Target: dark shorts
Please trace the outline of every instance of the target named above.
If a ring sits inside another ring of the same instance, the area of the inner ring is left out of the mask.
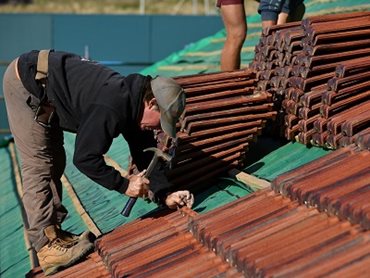
[[[216,6],[219,8],[223,5],[229,5],[244,4],[244,0],[217,0]]]
[[[303,0],[260,0],[259,8],[258,11],[261,15],[261,17],[262,21],[269,20],[274,20],[276,21],[280,12],[283,12],[289,14],[289,13],[294,11],[297,7],[303,3]]]

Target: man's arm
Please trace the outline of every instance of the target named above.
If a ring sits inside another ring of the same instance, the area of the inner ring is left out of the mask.
[[[188,191],[179,191],[173,192],[173,184],[168,181],[166,174],[166,162],[159,162],[152,172],[149,178],[149,190],[150,188],[149,197],[155,203],[163,206],[167,206],[172,209],[186,205],[190,208],[193,204],[194,200],[194,196]],[[132,160],[132,165],[130,166],[129,173],[134,169],[137,167],[136,171],[134,170],[133,173],[137,173],[147,168],[153,156],[153,152],[143,152],[144,149],[151,147],[157,147],[157,142],[152,131],[142,131],[139,129],[134,129],[126,134],[125,139],[129,143]]]
[[[75,144],[75,149],[73,161],[77,168],[83,173],[91,179],[110,190],[115,190],[124,193],[127,189],[129,181],[121,176],[121,174],[112,167],[107,165],[104,159],[103,155],[108,152],[114,138],[118,135],[120,130],[119,119],[115,112],[105,107],[101,107],[93,104],[84,116],[78,129]]]

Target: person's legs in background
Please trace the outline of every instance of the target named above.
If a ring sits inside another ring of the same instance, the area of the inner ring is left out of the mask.
[[[262,26],[263,29],[276,25],[278,21],[278,17],[280,12],[281,12],[283,4],[284,4],[284,0],[272,0],[274,1],[268,0],[260,0],[260,2],[258,12],[261,14]]]
[[[220,9],[226,32],[226,39],[221,55],[221,71],[230,71],[240,69],[241,58],[240,57],[243,44],[246,38],[247,29],[246,14],[245,16],[244,2],[243,0],[239,1],[236,0],[232,1],[226,1],[218,0],[217,5]]]
[[[278,23],[279,24],[283,24],[289,22],[299,21],[303,18],[305,11],[305,6],[303,0],[285,0],[285,4],[283,6],[282,11],[279,16]],[[286,15],[285,21],[280,22],[280,15],[282,14]]]
[[[302,0],[260,0],[259,10],[257,11],[261,14],[262,24],[263,29],[276,25],[284,24],[290,22],[302,20],[305,12],[305,6]]]

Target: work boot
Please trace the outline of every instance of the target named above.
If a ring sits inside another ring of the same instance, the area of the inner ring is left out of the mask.
[[[94,242],[96,238],[94,234],[89,231],[85,231],[79,235],[74,234],[68,231],[62,230],[58,224],[57,227],[57,236],[63,241],[67,243],[72,243],[76,241],[79,241],[86,240],[90,242]]]
[[[38,260],[40,265],[43,270],[45,275],[50,275],[55,273],[61,269],[70,266],[74,263],[88,254],[94,247],[92,243],[87,240],[77,241],[68,243],[62,240],[58,237],[58,232],[56,226],[52,225],[44,229],[45,236],[49,239],[49,243],[40,249],[37,253]]]

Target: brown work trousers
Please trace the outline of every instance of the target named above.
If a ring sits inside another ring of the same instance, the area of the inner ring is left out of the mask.
[[[13,61],[6,70],[3,80],[3,89],[9,124],[21,162],[21,168],[23,191],[22,202],[27,215],[28,225],[27,231],[31,243],[37,252],[49,242],[43,233],[44,228],[50,225],[56,225],[61,224],[68,212],[62,204],[62,185],[60,179],[64,171],[66,160],[65,151],[63,145],[63,131],[58,126],[44,127],[38,124],[34,119],[35,111],[33,111],[27,103],[37,101],[37,99],[26,90],[21,82],[17,77],[15,70],[16,61]]]

